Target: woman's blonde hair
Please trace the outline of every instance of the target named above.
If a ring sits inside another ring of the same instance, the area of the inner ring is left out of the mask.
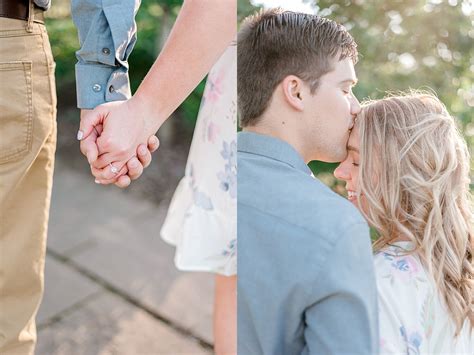
[[[469,154],[466,143],[456,126],[455,120],[438,98],[429,93],[419,91],[389,96],[381,100],[365,102],[356,123],[360,131],[360,164],[359,191],[367,200],[367,210],[363,212],[368,221],[380,234],[374,245],[374,250],[379,250],[401,236],[409,239],[416,246],[413,252],[419,254],[428,271],[432,275],[456,325],[456,335],[460,332],[466,319],[469,320],[471,331],[474,324],[474,267],[473,263],[474,235],[473,211],[469,187]]]

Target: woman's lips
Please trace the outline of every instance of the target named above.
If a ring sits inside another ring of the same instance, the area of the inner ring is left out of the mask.
[[[348,197],[347,197],[349,201],[351,201],[352,202],[357,200],[357,192],[356,192],[352,190],[347,190]]]

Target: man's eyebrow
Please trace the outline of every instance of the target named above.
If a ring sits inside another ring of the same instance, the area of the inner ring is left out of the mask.
[[[356,79],[349,78],[351,79],[346,79],[341,81],[341,82],[338,83],[341,84],[349,83],[355,86],[358,82],[358,81],[357,77]]]
[[[347,150],[353,151],[357,153],[359,153],[359,149],[351,145],[348,145]]]

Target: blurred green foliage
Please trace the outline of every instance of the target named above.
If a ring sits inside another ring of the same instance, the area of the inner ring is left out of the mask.
[[[303,2],[310,3],[318,14],[332,19],[345,25],[357,41],[361,60],[356,66],[359,82],[354,91],[359,100],[383,97],[386,91],[404,90],[409,88],[434,90],[452,113],[459,119],[472,153],[474,145],[474,120],[473,116],[474,98],[474,12],[472,1],[462,0],[394,0],[389,1],[337,0],[315,0]],[[138,29],[138,40],[130,59],[130,76],[132,91],[136,89],[156,58],[172,26],[182,4],[182,0],[143,0],[136,18]],[[56,70],[58,91],[74,85],[75,52],[79,47],[76,31],[71,19],[69,0],[55,0],[51,9],[47,14],[47,25],[57,66]],[[178,109],[182,115],[192,126],[195,122],[204,86],[204,80]],[[335,184],[330,175],[335,165],[315,162],[310,166],[331,185]],[[238,14],[241,19],[257,10],[258,6],[248,0],[238,0]],[[64,96],[59,95],[59,100],[66,100]],[[70,97],[67,102],[75,103]]]
[[[360,58],[356,68],[359,81],[353,92],[361,101],[368,98],[375,99],[383,97],[387,91],[418,89],[433,90],[460,122],[472,155],[474,146],[474,26],[474,3],[466,0],[393,0],[389,1],[337,0],[302,1],[311,4],[317,14],[334,20],[344,25],[350,32],[358,44]],[[330,175],[336,165],[313,162],[310,167],[332,187],[337,183]],[[239,0],[239,4],[248,13],[252,12],[249,7],[262,1]]]
[[[183,1],[179,0],[143,0],[136,17],[138,31],[137,35],[138,39],[129,60],[131,89],[135,91],[158,55],[172,27]],[[50,10],[46,13],[47,17],[46,23],[56,64],[56,75],[58,94],[64,89],[74,87],[75,79],[74,68],[76,61],[75,53],[79,48],[79,44],[76,29],[72,21],[70,11],[70,0],[55,0]],[[205,84],[204,79],[183,103],[178,110],[189,125],[194,126]],[[58,101],[67,99],[67,103],[75,106],[75,100],[58,95]]]

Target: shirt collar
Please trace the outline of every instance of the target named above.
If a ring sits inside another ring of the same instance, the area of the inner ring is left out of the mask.
[[[311,171],[299,153],[288,143],[280,139],[271,136],[259,134],[251,132],[238,132],[238,139],[237,148],[239,152],[244,152],[263,156],[283,162],[307,174],[312,175]]]

